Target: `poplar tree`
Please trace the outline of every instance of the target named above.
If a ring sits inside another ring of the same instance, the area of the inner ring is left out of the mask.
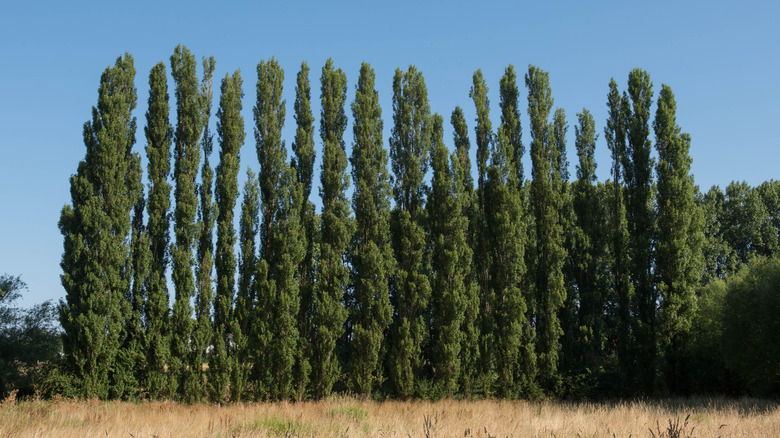
[[[570,227],[572,235],[568,258],[573,285],[568,291],[573,296],[567,296],[567,309],[563,309],[572,319],[568,325],[570,332],[564,334],[568,345],[563,351],[569,374],[593,376],[598,371],[605,344],[604,317],[606,297],[603,292],[606,286],[602,277],[603,273],[605,248],[604,229],[607,209],[601,202],[595,174],[596,164],[594,159],[597,136],[594,118],[586,108],[578,115],[578,123],[575,127],[575,144],[578,158],[577,179],[572,186],[572,196],[573,222]]]
[[[170,369],[175,380],[179,399],[191,402],[197,394],[194,389],[197,384],[200,367],[197,372],[190,367],[192,354],[193,310],[190,302],[195,293],[193,249],[199,228],[196,219],[198,205],[196,179],[200,160],[200,139],[202,119],[195,58],[186,47],[178,45],[170,59],[173,78],[176,84],[177,118],[174,139],[174,179],[176,183],[174,194],[176,203],[174,213],[174,230],[176,240],[171,249],[172,259],[172,277],[176,293],[174,302],[171,332],[171,347],[172,357]]]
[[[626,211],[629,240],[629,250],[628,265],[631,281],[634,288],[634,335],[636,339],[637,363],[639,367],[640,387],[646,393],[652,393],[655,382],[657,362],[658,338],[657,309],[658,295],[653,276],[654,255],[653,250],[655,220],[653,206],[653,185],[652,176],[653,160],[650,156],[651,146],[649,120],[653,96],[652,83],[647,72],[640,69],[634,69],[629,73],[628,88],[628,95],[630,102],[627,112],[626,131],[628,141],[623,163],[627,196]]]
[[[221,402],[227,398],[227,383],[230,379],[230,398],[234,400],[240,399],[245,381],[244,363],[240,362],[237,349],[246,348],[245,334],[241,330],[233,309],[235,283],[236,261],[234,250],[236,239],[234,224],[234,210],[238,194],[238,173],[240,165],[240,151],[245,139],[243,116],[241,114],[243,93],[242,88],[243,82],[239,71],[235,71],[232,76],[226,74],[221,83],[221,94],[219,108],[217,112],[217,131],[220,143],[220,161],[216,171],[217,233],[216,261],[217,290],[214,308],[214,362],[216,366],[209,376],[212,381],[212,399]]]
[[[260,374],[255,377],[259,382],[257,388],[262,396],[267,395],[276,400],[287,399],[293,396],[294,380],[293,375],[299,344],[298,316],[300,305],[298,266],[306,255],[300,218],[300,212],[303,201],[303,187],[298,182],[296,172],[286,161],[286,152],[281,136],[285,113],[285,103],[281,98],[284,73],[276,60],[272,58],[268,62],[262,61],[258,64],[257,101],[254,109],[257,152],[261,167],[259,182],[262,203],[261,248],[261,258],[256,275],[257,312],[255,319],[258,329],[258,337],[260,362],[255,361],[255,368]]]
[[[696,310],[696,299],[695,290],[702,272],[703,223],[700,209],[695,201],[695,185],[690,169],[692,161],[689,153],[691,136],[682,132],[676,121],[676,102],[670,87],[664,84],[661,89],[654,123],[658,161],[656,169],[658,177],[657,199],[658,213],[657,223],[658,239],[655,272],[658,278],[658,288],[662,299],[660,332],[662,349],[666,366],[664,371],[666,383],[673,392],[685,384],[681,361],[686,346],[690,340],[688,336]]]
[[[235,309],[235,319],[238,325],[236,331],[241,333],[245,338],[238,339],[245,342],[244,346],[237,342],[237,361],[240,367],[242,387],[233,391],[234,399],[241,397],[244,386],[248,386],[248,381],[252,372],[252,362],[259,367],[259,358],[255,355],[259,350],[257,338],[257,328],[258,322],[253,319],[257,311],[255,307],[256,297],[254,280],[258,261],[256,247],[256,240],[259,228],[259,189],[257,177],[251,168],[247,168],[247,177],[244,184],[239,233],[240,257],[238,263],[238,286]],[[234,375],[239,376],[237,371]]]
[[[352,178],[355,183],[352,202],[355,214],[356,230],[350,252],[352,292],[349,309],[352,331],[348,351],[348,387],[366,397],[385,380],[380,360],[383,344],[383,333],[391,322],[392,310],[389,299],[389,281],[395,266],[390,239],[390,212],[391,178],[387,170],[388,155],[382,140],[383,124],[378,95],[375,86],[375,72],[365,61],[361,66],[354,100],[351,105],[353,116],[353,144],[351,160]]]
[[[150,91],[146,116],[145,136],[147,141],[146,152],[148,161],[147,172],[149,183],[147,209],[148,218],[147,229],[150,241],[151,259],[151,268],[144,312],[146,317],[144,350],[146,354],[146,371],[142,383],[151,399],[159,399],[171,396],[169,377],[166,367],[170,360],[170,343],[169,298],[166,272],[169,259],[170,192],[172,187],[169,182],[171,146],[173,131],[169,121],[169,98],[165,65],[161,62],[152,68],[149,78]]]
[[[433,117],[433,148],[431,154],[431,166],[433,171],[432,184],[428,206],[432,252],[432,297],[431,302],[432,312],[431,343],[433,347],[432,365],[435,370],[434,378],[441,394],[450,397],[457,391],[461,372],[461,348],[463,344],[463,335],[462,328],[466,306],[468,279],[470,275],[473,254],[467,242],[468,228],[468,217],[462,214],[462,201],[464,197],[463,180],[463,172],[457,150],[451,156],[451,164],[447,162],[449,153],[443,141],[443,118],[436,113]]]
[[[518,390],[529,396],[536,394],[536,356],[533,344],[533,332],[529,323],[533,311],[531,285],[526,272],[527,249],[530,244],[528,230],[530,221],[523,183],[524,175],[522,161],[525,149],[522,143],[517,81],[517,77],[513,65],[508,65],[500,81],[500,95],[501,123],[495,140],[502,142],[494,146],[495,158],[492,163],[497,171],[493,178],[497,205],[488,205],[488,210],[495,208],[492,219],[497,227],[514,227],[510,232],[513,242],[494,241],[491,257],[495,254],[497,258],[491,262],[491,270],[495,270],[494,264],[502,264],[501,269],[507,277],[495,286],[493,294],[499,294],[493,308],[502,311],[506,316],[495,321],[505,339],[499,340],[496,333],[497,342],[512,350],[512,357],[508,353],[501,353],[511,366],[499,376],[506,383],[507,395],[514,395]],[[508,288],[509,275],[515,275],[516,289]],[[519,336],[519,346],[515,346],[514,336]],[[512,211],[511,215],[504,218],[505,211]],[[486,228],[492,232],[492,224]],[[509,300],[503,298],[508,292]],[[521,332],[516,333],[519,324]],[[520,293],[516,298],[513,293]]]
[[[311,88],[309,80],[309,67],[304,61],[297,76],[296,97],[294,107],[297,126],[295,139],[292,145],[292,149],[295,155],[293,159],[293,166],[296,170],[298,181],[303,187],[303,197],[304,203],[301,210],[301,223],[304,229],[306,251],[304,260],[299,267],[301,303],[298,320],[301,337],[296,370],[296,399],[300,400],[304,397],[308,384],[311,367],[309,360],[312,354],[312,345],[314,338],[314,334],[312,322],[314,296],[315,260],[315,229],[316,217],[314,205],[309,199],[311,195],[314,164],[315,160],[314,141],[314,118],[311,111]]]
[[[395,310],[392,332],[393,341],[390,362],[391,378],[398,395],[405,400],[412,396],[422,367],[422,347],[427,330],[424,315],[431,292],[425,265],[425,253],[426,240],[422,223],[424,219],[424,179],[428,164],[428,156],[431,146],[431,119],[426,87],[422,73],[411,65],[406,72],[396,69],[393,81],[393,92],[394,124],[390,141],[390,154],[395,180],[393,190],[395,201],[392,224],[393,228],[392,240],[397,263],[392,294]]]
[[[315,292],[313,320],[315,331],[313,350],[313,381],[315,398],[320,399],[328,396],[340,372],[340,366],[335,352],[336,342],[342,334],[347,312],[342,303],[342,298],[349,281],[349,270],[344,261],[348,244],[354,231],[354,225],[350,217],[349,201],[345,193],[349,186],[349,176],[346,171],[347,159],[343,137],[347,124],[347,117],[344,110],[347,91],[346,74],[340,69],[334,70],[332,58],[328,60],[322,70],[321,83],[321,98],[322,104],[320,130],[323,146],[323,159],[321,173],[322,216],[317,278]]]
[[[192,336],[192,351],[189,365],[192,377],[192,386],[187,395],[197,401],[203,400],[207,392],[207,377],[203,370],[204,364],[212,366],[212,357],[207,356],[207,350],[212,345],[213,331],[211,316],[214,300],[212,277],[214,262],[213,232],[215,221],[213,194],[213,181],[214,173],[209,161],[213,148],[213,136],[210,132],[209,127],[213,94],[212,90],[213,84],[214,58],[203,59],[203,78],[200,93],[201,128],[204,130],[201,142],[204,157],[201,172],[201,183],[198,189],[200,197],[198,226],[199,233],[196,270],[195,324]]]
[[[533,178],[530,189],[535,218],[536,238],[534,277],[536,297],[536,349],[538,357],[539,380],[546,389],[553,390],[557,388],[559,381],[557,370],[560,346],[559,339],[562,333],[558,313],[566,298],[562,268],[565,255],[560,214],[563,204],[560,151],[564,146],[560,144],[561,135],[554,135],[564,130],[565,120],[560,112],[552,125],[548,120],[553,103],[548,73],[530,65],[525,80],[528,91],[528,109],[531,125],[531,154],[533,169]]]
[[[451,120],[455,150],[459,163],[458,170],[453,166],[453,178],[459,179],[460,191],[458,197],[461,208],[460,215],[468,219],[468,225],[466,233],[466,245],[472,253],[472,260],[468,260],[469,268],[464,283],[464,313],[461,327],[462,337],[460,352],[461,375],[459,386],[467,397],[472,395],[479,371],[479,365],[480,353],[479,348],[480,330],[479,319],[480,303],[478,283],[478,273],[473,262],[473,256],[477,234],[478,205],[475,198],[469,153],[470,147],[470,141],[468,135],[468,129],[462,109],[458,106],[452,113]],[[466,260],[458,260],[465,264]]]
[[[613,339],[616,346],[618,369],[625,391],[632,385],[630,381],[635,365],[633,359],[633,338],[631,334],[631,303],[633,295],[628,268],[628,228],[626,216],[625,193],[626,176],[623,172],[623,164],[627,150],[626,128],[627,124],[628,100],[626,96],[621,97],[616,81],[612,79],[609,84],[608,101],[607,99],[608,115],[607,124],[604,130],[606,142],[611,154],[611,166],[610,171],[612,178],[609,202],[609,241],[613,298],[616,303],[616,333]]]
[[[476,198],[477,210],[474,219],[475,243],[472,247],[474,251],[474,267],[476,280],[478,284],[480,304],[480,328],[481,336],[480,347],[481,373],[480,377],[482,389],[486,394],[490,394],[495,376],[494,317],[491,306],[493,300],[490,287],[490,262],[488,244],[488,232],[486,228],[486,212],[485,189],[489,148],[493,138],[491,122],[489,116],[488,88],[480,69],[473,74],[473,84],[469,94],[474,103],[477,116],[475,130],[477,147],[476,156],[477,160],[478,182]]]
[[[71,203],[63,207],[58,225],[64,237],[64,251],[61,264],[63,270],[62,281],[67,296],[60,306],[60,319],[63,329],[63,347],[68,369],[76,381],[79,394],[88,398],[107,398],[114,382],[123,376],[116,376],[117,364],[117,354],[122,339],[124,318],[127,312],[126,296],[130,288],[129,245],[131,228],[130,215],[138,199],[128,181],[139,162],[132,150],[135,138],[136,122],[132,114],[136,104],[135,72],[132,55],[127,54],[117,59],[113,67],[107,67],[101,77],[97,107],[92,108],[92,120],[84,124],[83,135],[86,151],[85,158],[79,163],[77,173],[71,177]]]

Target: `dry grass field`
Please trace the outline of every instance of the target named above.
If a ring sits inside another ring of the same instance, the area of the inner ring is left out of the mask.
[[[322,402],[215,405],[185,405],[163,402],[136,403],[87,401],[4,401],[0,407],[0,437],[135,437],[464,437],[725,437],[734,436],[767,437],[780,436],[780,409],[777,403],[747,399],[734,400],[708,399],[605,403],[571,403],[485,400],[475,401],[399,402],[369,402],[347,397],[336,397]]]

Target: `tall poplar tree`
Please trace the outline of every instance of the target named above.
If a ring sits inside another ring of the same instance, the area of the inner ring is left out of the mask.
[[[241,376],[246,386],[252,373],[252,362],[259,367],[259,358],[255,355],[258,351],[257,328],[258,322],[253,319],[256,314],[256,287],[254,283],[258,260],[257,256],[256,243],[260,223],[259,218],[259,189],[257,177],[251,168],[247,168],[247,177],[244,184],[239,233],[240,257],[238,263],[238,286],[236,304],[234,310],[239,332],[247,338],[241,340],[245,342],[245,346],[237,343],[237,360],[240,366],[241,373],[248,373]],[[236,390],[233,399],[241,396],[241,390]]]
[[[361,65],[355,99],[351,105],[354,120],[353,127],[353,147],[350,162],[352,166],[352,178],[355,183],[352,201],[356,224],[350,257],[352,268],[352,295],[349,309],[352,333],[348,350],[348,387],[364,396],[370,395],[373,389],[381,385],[385,380],[380,360],[383,344],[383,334],[390,323],[392,314],[389,298],[389,281],[395,266],[390,239],[390,212],[391,178],[387,170],[388,152],[383,146],[383,124],[378,94],[375,88],[375,71],[365,62]]]
[[[126,296],[130,288],[129,247],[131,226],[130,214],[139,199],[127,182],[139,162],[131,151],[135,138],[136,122],[132,112],[136,105],[135,71],[132,55],[126,54],[117,59],[113,67],[107,67],[101,77],[97,107],[92,108],[92,120],[84,124],[83,134],[86,151],[85,157],[79,164],[76,174],[71,177],[71,203],[63,207],[59,223],[60,230],[64,237],[64,251],[61,264],[63,270],[62,281],[67,296],[60,306],[60,321],[64,329],[63,347],[69,372],[74,376],[80,396],[107,398],[116,379],[117,359],[127,307]]]
[[[472,260],[468,260],[469,270],[465,279],[464,314],[461,328],[462,334],[462,344],[460,349],[461,375],[459,386],[467,397],[472,395],[479,372],[479,341],[481,332],[479,323],[480,305],[478,275],[473,259],[474,248],[477,241],[477,231],[478,205],[476,201],[471,172],[471,163],[469,155],[470,145],[468,134],[468,129],[462,109],[457,106],[451,115],[451,123],[453,127],[453,139],[455,147],[455,153],[459,162],[458,171],[453,171],[453,178],[459,178],[460,190],[458,197],[461,208],[460,215],[468,219],[468,227],[466,237],[466,244],[472,253]]]
[[[536,234],[535,263],[533,274],[536,297],[536,346],[540,383],[548,390],[556,390],[559,380],[557,370],[560,346],[559,339],[562,333],[558,313],[565,300],[566,294],[563,276],[563,262],[565,257],[560,212],[563,207],[563,197],[561,171],[560,150],[564,147],[557,142],[562,136],[556,136],[556,131],[562,131],[564,122],[559,114],[552,125],[549,121],[549,114],[553,104],[548,73],[530,65],[525,80],[528,91],[528,109],[531,125],[531,154],[533,169],[533,178],[530,189],[535,218]]]
[[[692,161],[689,153],[691,136],[682,132],[676,121],[676,102],[670,87],[664,84],[660,92],[654,124],[658,161],[656,169],[658,177],[657,199],[658,213],[658,241],[655,271],[658,278],[658,288],[662,299],[661,312],[661,345],[665,363],[665,383],[671,391],[679,390],[685,382],[681,361],[685,346],[691,341],[688,337],[696,310],[696,300],[695,289],[699,282],[703,266],[702,249],[704,241],[702,213],[695,201],[695,185],[690,169]]]
[[[200,109],[201,95],[198,88],[195,58],[186,47],[178,45],[170,59],[173,78],[176,84],[177,118],[174,139],[174,179],[176,184],[174,192],[175,203],[174,218],[175,242],[171,249],[172,259],[172,276],[176,294],[173,309],[171,333],[172,351],[171,372],[176,380],[178,399],[192,401],[197,394],[193,389],[197,382],[200,372],[190,368],[192,334],[194,327],[192,316],[193,312],[191,301],[195,293],[193,248],[198,234],[198,226],[196,219],[198,205],[196,179],[200,160],[200,146],[199,141],[202,125],[202,114]]]
[[[428,156],[431,146],[431,118],[426,87],[422,73],[411,65],[406,72],[396,69],[393,81],[393,92],[394,124],[390,141],[390,154],[395,180],[393,190],[395,201],[392,224],[393,230],[392,240],[397,264],[392,293],[395,310],[392,332],[392,349],[390,359],[390,371],[393,384],[398,395],[404,399],[412,396],[422,368],[422,347],[427,330],[424,315],[431,292],[425,265],[425,253],[426,240],[422,223],[424,219],[424,179],[428,165]]]
[[[235,283],[236,261],[234,250],[236,239],[234,224],[234,210],[238,194],[238,174],[240,163],[240,150],[245,140],[244,121],[241,114],[243,93],[242,88],[243,82],[239,71],[235,71],[232,76],[226,74],[221,83],[221,91],[220,104],[217,113],[217,131],[220,143],[220,161],[216,171],[217,235],[216,258],[217,290],[214,308],[214,357],[215,369],[210,373],[213,400],[222,401],[227,398],[227,383],[230,379],[230,397],[234,400],[240,399],[245,381],[244,363],[239,362],[237,348],[246,348],[245,334],[241,331],[233,308]]]
[[[626,184],[626,207],[629,238],[629,250],[628,265],[630,276],[634,289],[634,335],[636,339],[637,363],[639,368],[640,388],[646,393],[652,393],[656,382],[658,339],[657,309],[658,295],[653,276],[655,220],[653,206],[653,185],[652,176],[653,160],[650,156],[651,147],[649,119],[653,96],[652,83],[647,72],[640,69],[634,69],[629,74],[628,86],[629,108],[627,112],[626,132],[628,141],[623,161],[623,168]]]
[[[203,76],[200,96],[201,126],[204,134],[201,141],[204,159],[201,171],[201,183],[198,188],[200,198],[198,227],[199,233],[196,267],[195,325],[192,337],[192,349],[190,363],[190,369],[193,377],[191,389],[187,395],[197,401],[203,400],[207,392],[206,373],[202,372],[204,364],[211,365],[212,357],[207,356],[206,351],[212,343],[213,331],[211,315],[214,304],[214,295],[212,281],[212,274],[214,266],[214,256],[213,233],[215,221],[213,194],[213,181],[214,173],[209,161],[213,148],[213,134],[210,133],[209,124],[211,113],[213,90],[213,72],[215,67],[214,58],[203,59]]]
[[[625,186],[626,176],[623,172],[623,162],[627,151],[626,124],[628,109],[628,100],[626,96],[621,97],[616,81],[612,79],[609,84],[607,105],[609,114],[604,132],[606,141],[611,154],[611,166],[610,171],[612,178],[611,187],[612,191],[609,200],[609,237],[613,299],[616,303],[616,320],[613,324],[616,332],[612,340],[616,347],[618,370],[624,391],[629,390],[632,385],[630,378],[634,369],[633,337],[631,335],[631,303],[633,294],[628,267],[628,230],[625,200]]]
[[[170,199],[171,185],[168,180],[171,165],[170,160],[173,130],[169,121],[169,98],[165,65],[161,62],[152,68],[149,78],[150,91],[146,116],[145,134],[147,142],[146,151],[148,163],[147,172],[149,183],[147,209],[148,218],[147,229],[150,238],[151,254],[151,268],[144,312],[146,316],[145,336],[146,370],[142,383],[151,399],[157,399],[171,396],[169,377],[165,367],[170,360],[170,347],[169,298],[166,272],[169,260],[169,251]]]
[[[597,136],[594,118],[586,108],[578,115],[578,123],[575,127],[575,144],[578,158],[577,179],[572,186],[572,197],[573,221],[570,232],[571,238],[568,260],[573,285],[568,291],[572,296],[567,296],[567,308],[563,311],[572,318],[568,327],[570,332],[564,333],[567,345],[563,348],[564,359],[567,364],[567,371],[572,375],[594,376],[600,367],[602,354],[605,344],[604,317],[606,297],[604,291],[606,286],[603,276],[605,245],[606,206],[601,203],[595,174],[596,164],[594,159]]]
[[[274,399],[288,399],[294,395],[294,370],[299,344],[299,333],[297,320],[300,308],[300,289],[298,266],[305,256],[305,245],[300,217],[303,200],[303,187],[298,181],[295,170],[286,161],[286,152],[281,136],[285,113],[285,103],[281,98],[284,73],[276,60],[272,58],[268,62],[262,61],[258,64],[257,101],[254,111],[257,152],[261,167],[259,182],[262,203],[261,248],[261,258],[255,278],[257,300],[255,322],[258,326],[258,345],[260,361],[256,361],[254,369],[258,371],[256,388],[261,396],[268,395]]]
[[[428,206],[428,212],[432,250],[432,297],[431,302],[432,312],[431,342],[433,349],[432,365],[435,371],[434,378],[441,394],[451,397],[458,388],[461,371],[461,348],[463,344],[463,336],[462,327],[466,308],[467,290],[471,267],[472,252],[467,240],[468,230],[468,217],[463,215],[461,203],[464,197],[463,174],[457,150],[451,156],[451,165],[448,161],[449,154],[443,140],[443,118],[437,113],[433,117],[433,148],[431,152],[431,166],[433,171],[432,184]]]
[[[301,300],[300,313],[298,318],[301,344],[298,353],[296,372],[296,399],[300,400],[304,397],[308,384],[311,367],[309,361],[312,354],[312,345],[314,338],[314,332],[312,322],[314,296],[316,215],[313,203],[309,200],[312,188],[313,172],[315,160],[314,141],[314,119],[311,109],[311,88],[309,78],[309,68],[306,62],[302,62],[297,78],[295,108],[295,118],[297,126],[295,139],[292,145],[292,149],[295,155],[293,159],[293,166],[296,170],[298,181],[303,187],[303,197],[304,203],[301,210],[301,222],[304,229],[306,252],[304,260],[299,267]]]
[[[486,394],[490,392],[495,379],[494,317],[491,306],[493,300],[489,283],[490,277],[490,262],[488,244],[488,233],[486,227],[486,211],[485,190],[489,149],[493,140],[492,126],[489,116],[488,88],[480,69],[473,74],[473,84],[469,94],[474,103],[477,116],[475,130],[477,148],[476,155],[477,161],[478,181],[476,197],[477,208],[474,217],[475,242],[472,247],[474,251],[474,267],[476,280],[478,284],[480,304],[480,330],[481,334],[480,351],[481,368],[480,379],[482,388]]]
[[[348,121],[344,108],[347,91],[346,75],[341,69],[335,70],[331,58],[322,69],[321,84],[321,98],[322,104],[320,130],[323,146],[323,159],[321,173],[322,214],[317,279],[315,290],[313,322],[315,329],[313,352],[313,377],[314,395],[317,400],[328,396],[340,372],[340,366],[335,352],[336,342],[343,332],[347,313],[341,301],[349,281],[349,269],[344,262],[347,246],[354,231],[354,224],[350,217],[349,203],[346,192],[349,186],[349,176],[347,172],[347,158],[343,136]]]
[[[513,66],[509,64],[500,80],[500,97],[501,121],[496,139],[493,151],[496,156],[490,165],[496,167],[492,186],[496,200],[496,206],[488,202],[487,210],[494,209],[487,221],[493,221],[494,225],[488,224],[487,229],[492,231],[492,227],[514,227],[510,232],[512,242],[494,240],[491,249],[491,270],[495,271],[500,263],[500,269],[507,277],[494,285],[493,293],[498,301],[492,307],[505,315],[496,321],[497,326],[496,340],[513,353],[500,353],[501,347],[497,350],[510,365],[498,375],[507,391],[506,395],[515,395],[519,389],[526,397],[536,393],[536,356],[533,344],[533,333],[529,323],[533,310],[532,283],[526,274],[527,249],[530,243],[528,227],[531,219],[525,197],[526,189],[523,185],[524,174],[522,160],[525,150],[522,140],[518,95],[517,77]],[[517,289],[512,289],[509,285],[510,275],[514,275]],[[514,336],[519,336],[519,344],[515,344]],[[513,211],[506,217],[502,216],[508,211]],[[518,325],[521,331],[516,333]],[[521,296],[515,297],[516,292]]]

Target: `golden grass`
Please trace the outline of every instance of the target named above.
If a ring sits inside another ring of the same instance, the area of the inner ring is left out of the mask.
[[[780,409],[776,403],[746,399],[735,400],[709,399],[603,403],[571,403],[487,400],[472,401],[402,402],[398,401],[374,402],[345,397],[335,397],[324,402],[235,404],[226,406],[204,404],[186,405],[164,402],[135,403],[88,401],[19,401],[7,400],[0,405],[0,437],[191,437],[519,437],[635,437],[668,436],[669,422],[689,420],[679,436],[716,437],[742,436],[761,437],[780,436]]]

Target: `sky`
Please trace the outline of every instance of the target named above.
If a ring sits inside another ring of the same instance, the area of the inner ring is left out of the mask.
[[[259,170],[252,128],[257,64],[274,56],[285,70],[286,123],[283,133],[289,151],[294,134],[293,110],[295,77],[303,60],[310,64],[315,127],[319,126],[319,75],[328,57],[348,75],[348,103],[352,102],[361,62],[370,62],[375,70],[387,141],[392,123],[392,74],[414,64],[425,76],[432,111],[442,114],[447,122],[456,105],[464,109],[473,145],[475,110],[468,94],[475,69],[481,69],[488,84],[494,128],[498,123],[498,83],[507,65],[514,65],[518,74],[524,143],[529,141],[526,92],[522,78],[530,63],[549,72],[555,107],[564,108],[569,122],[568,157],[575,175],[574,125],[583,107],[593,112],[599,134],[596,156],[599,180],[609,179],[609,153],[603,138],[608,84],[613,76],[623,91],[630,70],[637,67],[649,71],[656,97],[663,83],[673,88],[677,102],[677,123],[691,135],[692,173],[703,190],[739,179],[754,185],[779,177],[780,147],[780,1],[535,1],[396,1],[373,4],[363,1],[205,2],[199,1],[73,2],[33,1],[5,3],[0,14],[0,197],[0,274],[20,275],[29,287],[17,305],[27,306],[66,295],[60,283],[63,238],[56,225],[63,205],[70,203],[69,180],[85,152],[81,130],[96,104],[100,73],[126,51],[134,56],[138,94],[136,151],[142,154],[146,143],[143,132],[148,95],[148,75],[153,65],[164,61],[170,74],[169,58],[178,43],[187,46],[197,58],[215,56],[217,81],[239,68],[244,80],[243,114],[248,137],[241,151],[242,176],[247,166]],[[317,156],[312,202],[318,198],[320,155]],[[345,138],[348,155],[351,150],[351,111]],[[452,149],[452,128],[445,122],[445,142]],[[169,90],[174,108],[172,81],[169,75]],[[210,159],[215,167],[218,161],[217,150]],[[319,155],[321,143],[317,132],[315,142]],[[523,165],[531,169],[527,153]]]

